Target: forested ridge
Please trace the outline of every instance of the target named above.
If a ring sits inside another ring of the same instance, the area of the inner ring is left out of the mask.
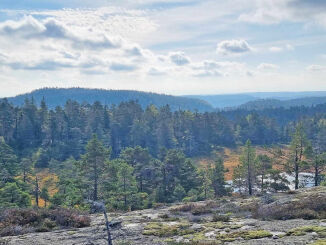
[[[14,97],[9,97],[8,100],[16,106],[24,105],[25,99],[34,100],[35,104],[39,106],[43,98],[45,99],[47,106],[51,109],[55,109],[56,106],[64,106],[67,100],[73,100],[79,103],[88,103],[92,104],[97,101],[104,105],[110,106],[114,104],[119,104],[122,102],[126,102],[131,100],[136,101],[144,108],[152,104],[159,107],[169,104],[172,111],[181,109],[183,110],[202,111],[213,111],[214,109],[210,104],[203,100],[192,98],[182,97],[156,93],[131,90],[115,90],[95,89],[81,88],[75,87],[77,88],[44,88],[35,90],[29,93],[18,95]]]

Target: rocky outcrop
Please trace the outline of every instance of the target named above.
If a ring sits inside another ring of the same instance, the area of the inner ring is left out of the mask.
[[[326,224],[326,220],[322,219],[303,220],[305,219],[273,220],[254,219],[250,211],[256,205],[282,205],[308,199],[317,197],[323,199],[326,195],[326,187],[320,187],[301,190],[291,194],[286,193],[274,195],[271,203],[264,204],[261,198],[246,198],[248,199],[230,197],[215,201],[210,201],[187,204],[178,204],[155,209],[150,209],[125,213],[111,213],[109,218],[121,222],[121,226],[116,226],[112,231],[115,245],[140,244],[144,245],[167,244],[263,244],[313,244],[326,244]],[[77,245],[107,245],[104,218],[101,214],[91,215],[92,222],[90,227],[75,229],[58,230],[53,232],[33,233],[12,237],[4,237],[0,239],[0,244],[5,245]]]

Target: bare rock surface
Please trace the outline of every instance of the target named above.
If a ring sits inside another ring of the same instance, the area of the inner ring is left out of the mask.
[[[121,227],[117,227],[112,230],[113,241],[114,245],[140,244],[145,245],[174,244],[250,244],[255,245],[262,244],[291,245],[312,244],[317,241],[321,244],[326,244],[326,219],[315,219],[307,220],[301,219],[279,220],[270,220],[254,219],[244,207],[251,207],[260,198],[236,198],[230,197],[222,200],[191,203],[192,204],[177,204],[156,209],[151,209],[121,213],[115,213],[109,214],[110,219],[121,221]],[[107,245],[104,218],[101,214],[91,215],[92,222],[90,227],[75,229],[65,229],[41,233],[33,233],[17,236],[0,238],[0,245]],[[326,187],[303,189],[294,194],[278,194],[274,196],[275,200],[273,205],[295,201],[301,198],[307,198],[311,195],[325,197]],[[213,219],[215,213],[228,216],[230,220],[221,220]]]

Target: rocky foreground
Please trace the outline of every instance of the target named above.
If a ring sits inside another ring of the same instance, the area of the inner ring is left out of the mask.
[[[317,203],[326,201],[326,186],[316,188],[305,189],[292,193],[286,193],[269,196],[250,198],[238,198],[230,197],[215,201],[210,201],[159,207],[155,209],[150,209],[119,214],[110,214],[110,218],[116,221],[121,221],[121,224],[113,228],[112,232],[114,245],[141,244],[220,244],[284,244],[289,245],[312,244],[319,245],[326,244],[326,220],[324,216],[320,216],[326,214],[326,207],[320,211],[320,207],[325,207],[326,203]],[[94,245],[107,244],[104,226],[104,218],[102,214],[91,215],[92,222],[90,227],[75,229],[68,229],[42,233],[33,233],[12,237],[6,237],[0,238],[0,245],[46,245],[54,244],[67,245]],[[291,213],[299,212],[306,219],[287,219],[291,216],[285,212],[281,218],[279,210],[285,207],[301,209]],[[318,212],[313,211],[306,207],[297,205],[314,205],[315,202],[319,205],[313,206]],[[273,220],[271,214],[276,216],[279,220]]]

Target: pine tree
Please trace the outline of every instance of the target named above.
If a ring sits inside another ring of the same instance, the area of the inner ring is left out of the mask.
[[[272,163],[271,158],[270,158],[266,155],[258,155],[257,158],[257,174],[260,175],[260,182],[261,192],[264,192],[266,184],[265,182],[266,176],[270,171],[272,168]]]
[[[225,182],[224,175],[226,171],[225,171],[223,159],[219,158],[215,161],[214,166],[211,170],[211,181],[214,192],[214,194],[215,198],[220,197],[226,195]]]
[[[255,182],[256,176],[256,154],[254,149],[251,145],[250,139],[249,141],[248,139],[243,149],[242,155],[240,157],[240,166],[243,177],[246,179],[246,183],[248,191],[248,194],[251,195],[253,194],[253,187]]]
[[[101,177],[106,167],[107,163],[106,163],[109,158],[111,150],[104,147],[103,143],[99,140],[95,134],[92,138],[88,143],[86,147],[86,154],[82,155],[81,165],[82,172],[85,178],[91,183],[93,187],[92,194],[92,200],[98,200],[99,194],[99,184],[102,183]]]
[[[0,183],[3,182],[7,182],[13,179],[18,173],[18,164],[17,157],[14,153],[13,149],[8,145],[5,142],[4,138],[0,135]]]
[[[295,189],[299,189],[299,174],[301,170],[303,163],[303,159],[305,152],[305,151],[309,145],[306,135],[304,131],[303,125],[300,121],[296,126],[294,134],[293,133],[292,138],[290,146],[290,156],[287,163],[287,170],[292,173],[293,171],[295,175],[294,185],[295,183]]]
[[[128,165],[125,161],[121,161],[119,165],[119,169],[117,174],[118,180],[118,192],[123,198],[123,204],[124,210],[128,210],[129,203],[131,196],[137,192],[136,182],[135,178],[132,174],[134,170],[132,166]]]
[[[15,207],[29,207],[31,204],[31,200],[30,195],[19,188],[16,183],[6,183],[4,187],[0,189],[0,207],[2,208]]]
[[[40,195],[40,199],[41,198],[43,199],[45,203],[45,207],[47,207],[47,204],[50,198],[48,190],[48,188],[44,187],[41,189]]]
[[[32,162],[30,158],[23,158],[21,161],[21,168],[20,166],[23,176],[23,182],[26,183],[27,181],[28,174],[31,174],[32,170],[33,163]]]

